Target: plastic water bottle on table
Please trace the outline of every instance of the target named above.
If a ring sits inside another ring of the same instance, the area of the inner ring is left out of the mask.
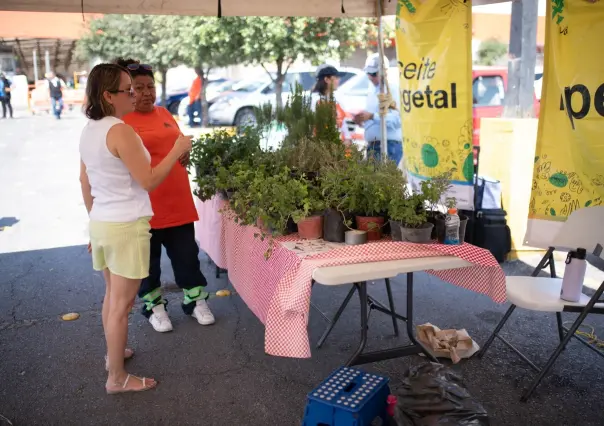
[[[460,244],[459,227],[460,229],[460,219],[457,213],[457,208],[449,208],[445,220],[445,235],[444,244],[452,245],[456,245]]]

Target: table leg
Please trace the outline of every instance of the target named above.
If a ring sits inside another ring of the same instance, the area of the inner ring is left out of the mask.
[[[413,273],[407,273],[407,304],[406,327],[408,336],[412,343],[411,345],[401,346],[395,348],[384,350],[363,353],[367,339],[368,318],[367,305],[368,300],[366,283],[358,283],[354,285],[358,289],[361,305],[361,340],[359,346],[353,355],[346,364],[346,366],[357,365],[380,361],[423,353],[431,362],[439,362],[415,337],[414,333],[413,314]],[[393,313],[391,314],[398,317],[399,316]]]
[[[392,292],[389,278],[385,279],[387,293],[388,297],[390,311],[394,314],[396,314],[395,309]],[[399,331],[398,327],[397,318],[394,316],[392,316],[392,320],[394,332],[395,336],[399,336]]]
[[[357,290],[359,295],[360,303],[361,331],[361,340],[357,349],[351,357],[346,364],[346,366],[358,365],[358,359],[363,355],[361,355],[366,345],[367,340],[368,324],[368,314],[367,291],[367,286],[365,281],[361,283],[355,283],[353,289]],[[351,295],[352,291],[348,294]]]
[[[332,320],[326,319],[329,323],[328,327],[323,334],[317,344],[317,349],[321,348],[328,336],[329,335],[342,314],[357,288],[357,284],[354,284],[336,313]],[[364,303],[366,310],[367,302]],[[365,289],[366,292],[366,286]]]

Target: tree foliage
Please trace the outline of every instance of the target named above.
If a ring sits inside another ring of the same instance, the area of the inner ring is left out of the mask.
[[[505,56],[508,51],[508,47],[506,44],[499,41],[495,39],[489,39],[481,42],[480,46],[477,52],[478,57],[477,64],[490,66],[496,64]]]
[[[243,40],[242,49],[246,62],[258,64],[264,66],[270,64],[275,66],[277,71],[273,74],[269,74],[275,83],[277,104],[281,107],[281,99],[282,87],[286,73],[292,64],[297,60],[306,60],[316,65],[330,58],[338,58],[342,59],[350,56],[357,47],[365,45],[367,30],[367,21],[363,19],[345,19],[290,17],[286,18],[261,17],[242,18],[240,30]]]
[[[100,58],[106,62],[119,57],[132,57],[152,66],[162,74],[162,97],[165,97],[165,76],[168,69],[179,64],[183,64],[200,69],[205,80],[212,68],[231,65],[240,61],[237,55],[241,41],[237,26],[237,18],[189,17],[153,15],[107,15],[90,23],[90,30],[78,43],[78,54],[82,57],[88,59]],[[202,97],[205,101],[205,89]]]
[[[162,100],[165,100],[165,77],[168,69],[182,62],[178,49],[179,17],[173,16],[125,15],[106,15],[99,19],[93,20],[90,24],[90,31],[78,41],[78,54],[82,57],[89,59],[99,58],[105,61],[110,61],[120,57],[133,58],[150,65],[162,75]]]

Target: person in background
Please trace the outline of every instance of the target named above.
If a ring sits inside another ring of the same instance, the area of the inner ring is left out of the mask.
[[[92,69],[86,91],[86,102],[85,113],[89,120],[82,132],[79,145],[80,157],[80,180],[83,199],[90,218],[89,230],[90,238],[88,249],[92,256],[93,269],[102,271],[106,284],[102,313],[102,320],[107,346],[106,366],[108,377],[105,387],[108,394],[145,391],[156,387],[157,383],[154,379],[141,378],[128,374],[124,367],[124,360],[133,357],[134,351],[126,347],[128,331],[128,317],[142,279],[149,275],[150,242],[151,237],[149,221],[153,213],[148,193],[153,190],[168,176],[180,157],[191,150],[191,138],[178,134],[169,152],[159,164],[151,165],[150,156],[137,133],[120,119],[134,110],[134,93],[131,86],[131,78],[126,68],[113,64],[99,64]]]
[[[401,119],[400,112],[392,98],[386,98],[380,101],[379,75],[380,63],[378,54],[374,54],[367,59],[364,70],[368,77],[371,83],[365,110],[354,117],[356,124],[363,125],[365,132],[365,139],[368,144],[368,155],[372,155],[378,159],[381,157],[381,118],[379,113],[381,104],[388,103],[382,107],[387,108],[387,112],[385,117],[387,133],[387,150],[388,158],[399,166],[403,156]],[[387,70],[389,66],[388,58],[384,58],[385,64]]]
[[[194,119],[195,117],[195,113],[197,113],[201,121],[202,113],[201,97],[202,87],[202,70],[198,66],[195,70],[197,76],[194,80],[189,90],[189,104],[188,108],[189,122],[189,127],[195,127],[197,124]]]
[[[50,72],[45,75],[49,84],[50,98],[52,109],[54,114],[57,119],[61,119],[61,114],[64,106],[63,101],[63,94],[62,92],[65,85],[55,74],[54,72]]]
[[[156,331],[161,332],[172,331],[173,327],[166,309],[167,301],[162,297],[161,286],[161,255],[163,246],[171,261],[176,283],[183,290],[184,296],[182,307],[185,314],[194,317],[200,325],[212,325],[215,319],[207,304],[208,294],[205,290],[208,282],[200,270],[199,250],[194,233],[194,222],[198,220],[186,167],[187,158],[173,165],[167,177],[150,195],[154,215],[151,221],[150,275],[142,281],[138,296],[145,302],[142,312]],[[127,114],[123,117],[124,122],[133,127],[140,137],[151,156],[151,166],[158,164],[170,153],[175,141],[181,133],[177,124],[168,110],[155,106],[156,96],[155,82],[152,67],[131,59],[118,59],[116,63],[128,69],[132,77],[135,96],[135,111]]]
[[[338,89],[340,80],[340,73],[335,67],[327,64],[325,64],[318,67],[316,76],[317,80],[312,92],[319,94],[319,98],[317,102],[322,102],[333,101],[335,105],[336,119],[337,126],[341,133],[343,141],[348,142],[351,138],[350,131],[346,122],[346,113],[339,104],[333,97],[333,93]]]
[[[11,83],[6,77],[4,73],[0,73],[0,102],[2,105],[2,109],[3,117],[1,118],[6,118],[7,114],[8,109],[10,119],[13,118],[13,110],[11,102]]]

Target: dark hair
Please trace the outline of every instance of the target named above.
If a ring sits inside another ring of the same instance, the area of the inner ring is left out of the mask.
[[[134,78],[141,76],[147,76],[151,78],[155,81],[154,75],[152,70],[144,68],[142,66],[134,70],[129,68],[128,69],[129,65],[136,64],[140,65],[140,61],[130,58],[117,58],[114,63],[125,68],[129,70],[130,75]]]
[[[115,92],[119,90],[122,73],[130,75],[127,69],[117,64],[102,63],[94,67],[91,71],[88,78],[86,89],[86,94],[85,115],[92,120],[100,120],[105,117],[110,116],[114,113],[114,109],[112,105],[108,103],[104,96],[104,92]]]
[[[316,92],[324,96],[326,96],[329,89],[328,83],[325,81],[325,77],[320,78],[322,79],[318,79],[314,87],[313,88],[313,92]]]

